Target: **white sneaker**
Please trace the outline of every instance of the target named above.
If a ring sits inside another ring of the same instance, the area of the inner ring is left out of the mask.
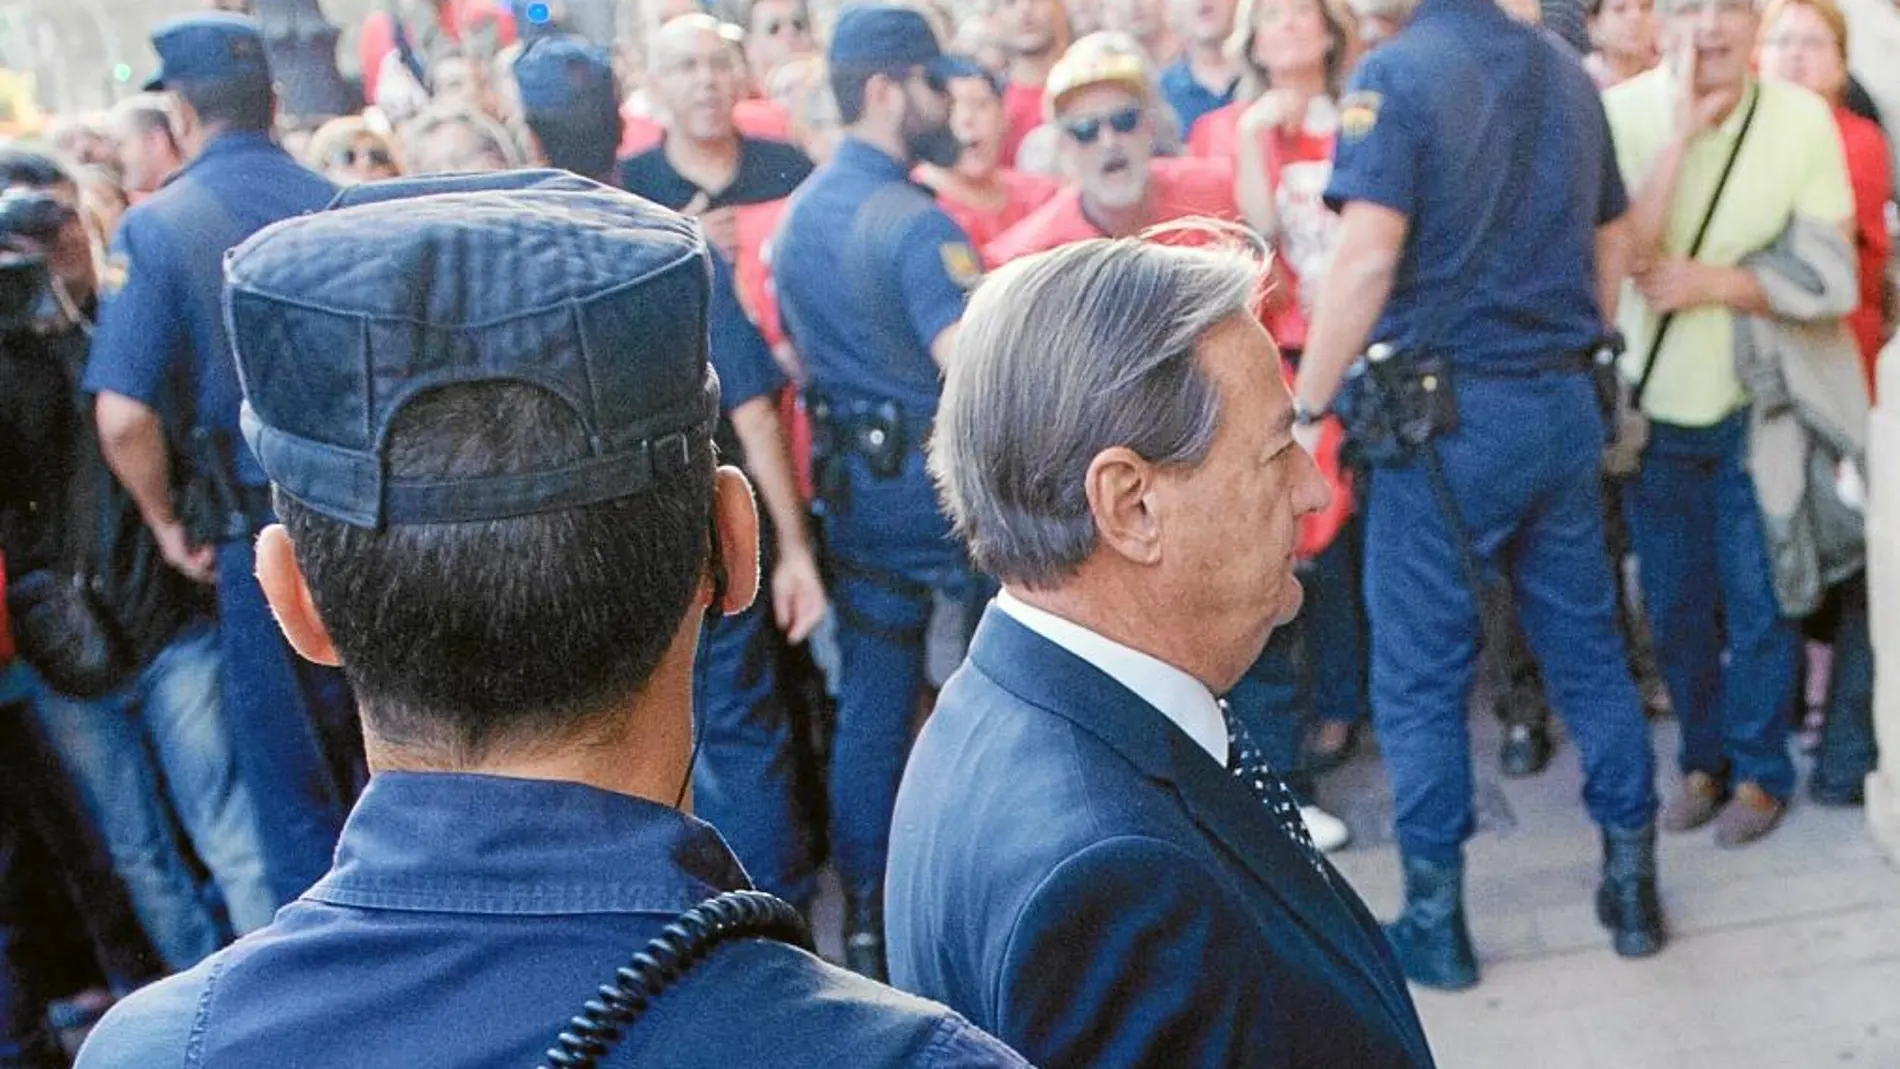
[[[1300,813],[1315,847],[1323,853],[1332,853],[1346,846],[1351,840],[1351,830],[1345,822],[1315,805],[1300,806]]]

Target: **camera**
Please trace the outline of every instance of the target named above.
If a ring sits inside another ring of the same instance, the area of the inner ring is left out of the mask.
[[[0,335],[59,321],[61,314],[51,289],[51,276],[45,250],[56,241],[62,228],[73,218],[74,212],[45,192],[17,190],[0,193]]]

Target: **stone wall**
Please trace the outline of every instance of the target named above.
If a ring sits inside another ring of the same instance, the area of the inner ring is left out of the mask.
[[[1879,368],[1879,404],[1872,417],[1868,447],[1871,502],[1868,523],[1870,622],[1876,661],[1875,722],[1881,753],[1880,768],[1867,780],[1867,817],[1870,829],[1895,864],[1900,864],[1900,339],[1887,346]]]

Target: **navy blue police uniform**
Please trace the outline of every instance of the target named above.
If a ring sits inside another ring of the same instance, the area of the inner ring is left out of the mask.
[[[571,175],[542,171],[381,183],[344,195],[341,208],[271,229],[240,248],[230,262],[229,314],[246,389],[245,433],[279,491],[333,520],[361,527],[473,522],[627,498],[675,474],[694,437],[713,434],[720,382],[706,360],[708,251],[692,222],[642,200]],[[263,931],[120,1003],[95,1030],[79,1057],[85,1069],[296,1065],[305,1069],[366,1065],[534,1066],[602,984],[686,909],[748,883],[740,864],[710,825],[665,805],[577,783],[448,772],[381,772],[352,810],[330,871]],[[741,1069],[747,1066],[1023,1066],[1017,1056],[943,1007],[872,984],[787,944],[756,938],[719,946],[665,991],[601,1064]],[[538,386],[565,400],[593,432],[594,455],[532,474],[410,481],[387,475],[386,429],[408,401],[439,385],[508,381]]]
[[[882,892],[892,809],[909,747],[911,723],[925,679],[925,637],[935,591],[962,598],[970,581],[966,562],[937,503],[922,453],[938,407],[940,383],[930,344],[958,321],[980,267],[967,236],[909,176],[910,163],[851,136],[794,196],[775,242],[776,279],[782,316],[805,365],[807,402],[813,413],[822,544],[837,621],[841,674],[830,782],[832,853],[853,906],[874,911]],[[834,65],[880,66],[893,70],[944,63],[926,22],[914,12],[876,5],[848,7],[834,34],[829,58]]]
[[[1508,580],[1556,710],[1567,722],[1582,758],[1588,812],[1604,828],[1629,832],[1649,826],[1655,808],[1650,741],[1613,617],[1615,586],[1605,548],[1598,463],[1605,430],[1586,360],[1606,329],[1597,294],[1595,238],[1627,208],[1600,102],[1586,74],[1544,34],[1517,24],[1489,0],[1424,0],[1408,29],[1364,60],[1342,100],[1342,125],[1327,201],[1373,203],[1404,216],[1410,225],[1389,299],[1373,337],[1406,352],[1433,351],[1449,358],[1461,422],[1435,443],[1456,509],[1482,570]],[[1404,856],[1447,869],[1462,864],[1462,846],[1474,828],[1466,712],[1480,642],[1480,617],[1453,532],[1434,497],[1427,466],[1419,460],[1372,471],[1366,517],[1365,591],[1372,631],[1372,709],[1396,795],[1396,834]],[[1511,166],[1528,167],[1513,198],[1508,191]],[[1508,151],[1496,132],[1505,131],[1528,150]]]
[[[244,515],[220,524],[216,583],[222,652],[221,685],[228,726],[245,780],[253,785],[269,881],[280,902],[292,899],[325,871],[341,824],[352,757],[353,711],[340,676],[297,659],[283,639],[255,581],[251,535],[272,520],[264,472],[237,433],[241,394],[219,307],[223,254],[266,225],[324,207],[337,191],[330,183],[300,166],[263,131],[231,130],[215,134],[181,173],[124,217],[105,275],[105,298],[83,387],[91,394],[110,392],[142,402],[165,421],[175,471],[194,469],[203,480],[216,465]],[[216,14],[183,18],[159,29],[152,40],[163,64],[150,89],[214,82],[269,98],[271,82],[256,24],[240,16]]]

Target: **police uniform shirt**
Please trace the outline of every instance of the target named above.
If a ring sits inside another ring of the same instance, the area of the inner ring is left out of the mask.
[[[929,191],[910,181],[908,166],[859,139],[846,138],[830,163],[816,171],[794,198],[776,242],[775,267],[781,311],[816,391],[837,396],[899,403],[916,419],[934,417],[940,391],[937,369],[930,357],[929,344],[961,318],[968,290],[980,277],[980,263],[964,232],[936,204]],[[863,214],[881,192],[877,216]],[[864,263],[870,270],[855,274],[852,263]],[[880,300],[879,282],[894,299]]]
[[[664,144],[623,161],[620,182],[624,189],[676,211],[684,210],[698,195],[709,197],[706,210],[765,202],[788,196],[814,170],[811,162],[797,147],[781,141],[741,137],[739,165],[732,182],[722,190],[705,190],[678,172],[666,157]]]
[[[775,396],[787,383],[759,330],[748,317],[737,296],[732,270],[721,257],[713,256],[714,280],[709,292],[708,324],[709,344],[708,356],[721,382],[721,420],[716,435],[722,462],[744,465],[743,449],[730,425],[730,413],[752,400]]]
[[[238,444],[241,391],[231,354],[218,349],[222,253],[250,234],[282,219],[322,209],[337,193],[333,184],[300,166],[264,132],[228,132],[215,137],[191,163],[158,192],[125,214],[104,277],[106,294],[83,385],[87,393],[110,391],[146,404],[172,421],[224,431]],[[234,447],[239,481],[261,487],[267,482],[261,468],[241,444]]]
[[[185,1067],[534,1066],[588,999],[681,912],[720,892],[749,886],[738,861],[711,826],[667,806],[579,784],[472,774],[385,772],[374,777],[349,818],[328,875],[281,911],[268,931],[241,941],[193,969],[136,992],[103,1020],[80,1053],[80,1069],[178,1069]],[[817,1066],[1019,1067],[1022,1060],[948,1009],[871,983],[782,944],[752,939],[718,948],[660,997],[604,1065],[692,1067]]]
[[[1595,231],[1623,215],[1628,205],[1599,95],[1586,73],[1546,32],[1516,23],[1491,0],[1424,0],[1406,31],[1362,60],[1341,103],[1340,133],[1326,201],[1337,210],[1351,200],[1377,204],[1407,217],[1411,229],[1375,339],[1442,349],[1458,364],[1506,372],[1568,369],[1604,332],[1595,273]],[[1532,170],[1520,181],[1517,204],[1502,204],[1513,145],[1531,123]],[[1524,84],[1536,50],[1542,50],[1544,103],[1526,99]],[[1487,246],[1477,248],[1478,230],[1496,203]],[[1436,325],[1442,337],[1423,338]]]

